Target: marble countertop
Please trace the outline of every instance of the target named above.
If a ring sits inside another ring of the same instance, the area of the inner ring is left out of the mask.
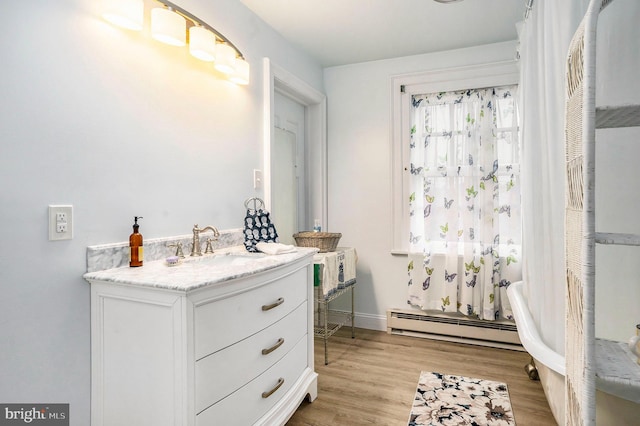
[[[142,267],[132,268],[127,266],[86,273],[82,276],[88,281],[98,281],[124,285],[131,285],[179,291],[188,291],[269,270],[303,258],[315,254],[318,250],[314,248],[297,247],[295,252],[275,255],[267,255],[263,253],[248,253],[243,246],[237,246],[216,251],[212,254],[195,257],[185,257],[177,266],[168,266],[165,260],[145,261]]]

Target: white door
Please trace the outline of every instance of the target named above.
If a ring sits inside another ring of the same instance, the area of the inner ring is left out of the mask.
[[[296,170],[296,134],[283,129],[276,128],[274,134],[274,145],[272,150],[272,154],[275,161],[277,163],[273,169],[272,180],[274,190],[272,192],[272,209],[271,216],[279,236],[279,242],[286,244],[292,244],[293,240],[292,236],[297,230],[297,206],[298,194]]]
[[[293,234],[306,228],[305,218],[306,216],[304,187],[305,107],[292,99],[276,92],[274,102],[275,109],[274,114],[274,137],[271,149],[271,217],[278,233],[280,242],[287,244],[294,244]]]

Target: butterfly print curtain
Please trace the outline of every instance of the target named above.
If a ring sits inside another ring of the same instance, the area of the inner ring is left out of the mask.
[[[410,233],[408,275],[408,303],[421,309],[454,312],[485,320],[513,318],[505,290],[511,282],[521,280],[521,238],[519,145],[515,86],[412,96],[412,124],[410,146],[410,195]]]

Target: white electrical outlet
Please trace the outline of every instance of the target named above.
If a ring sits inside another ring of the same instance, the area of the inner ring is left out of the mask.
[[[73,238],[73,220],[72,215],[73,209],[73,205],[49,205],[49,241],[64,240],[68,240]]]

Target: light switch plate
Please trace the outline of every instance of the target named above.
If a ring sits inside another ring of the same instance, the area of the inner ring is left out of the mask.
[[[254,189],[260,189],[262,188],[263,180],[263,175],[262,170],[256,169],[253,170]]]
[[[50,241],[69,240],[73,238],[73,205],[49,205],[49,212],[48,216],[49,224],[48,228]]]

